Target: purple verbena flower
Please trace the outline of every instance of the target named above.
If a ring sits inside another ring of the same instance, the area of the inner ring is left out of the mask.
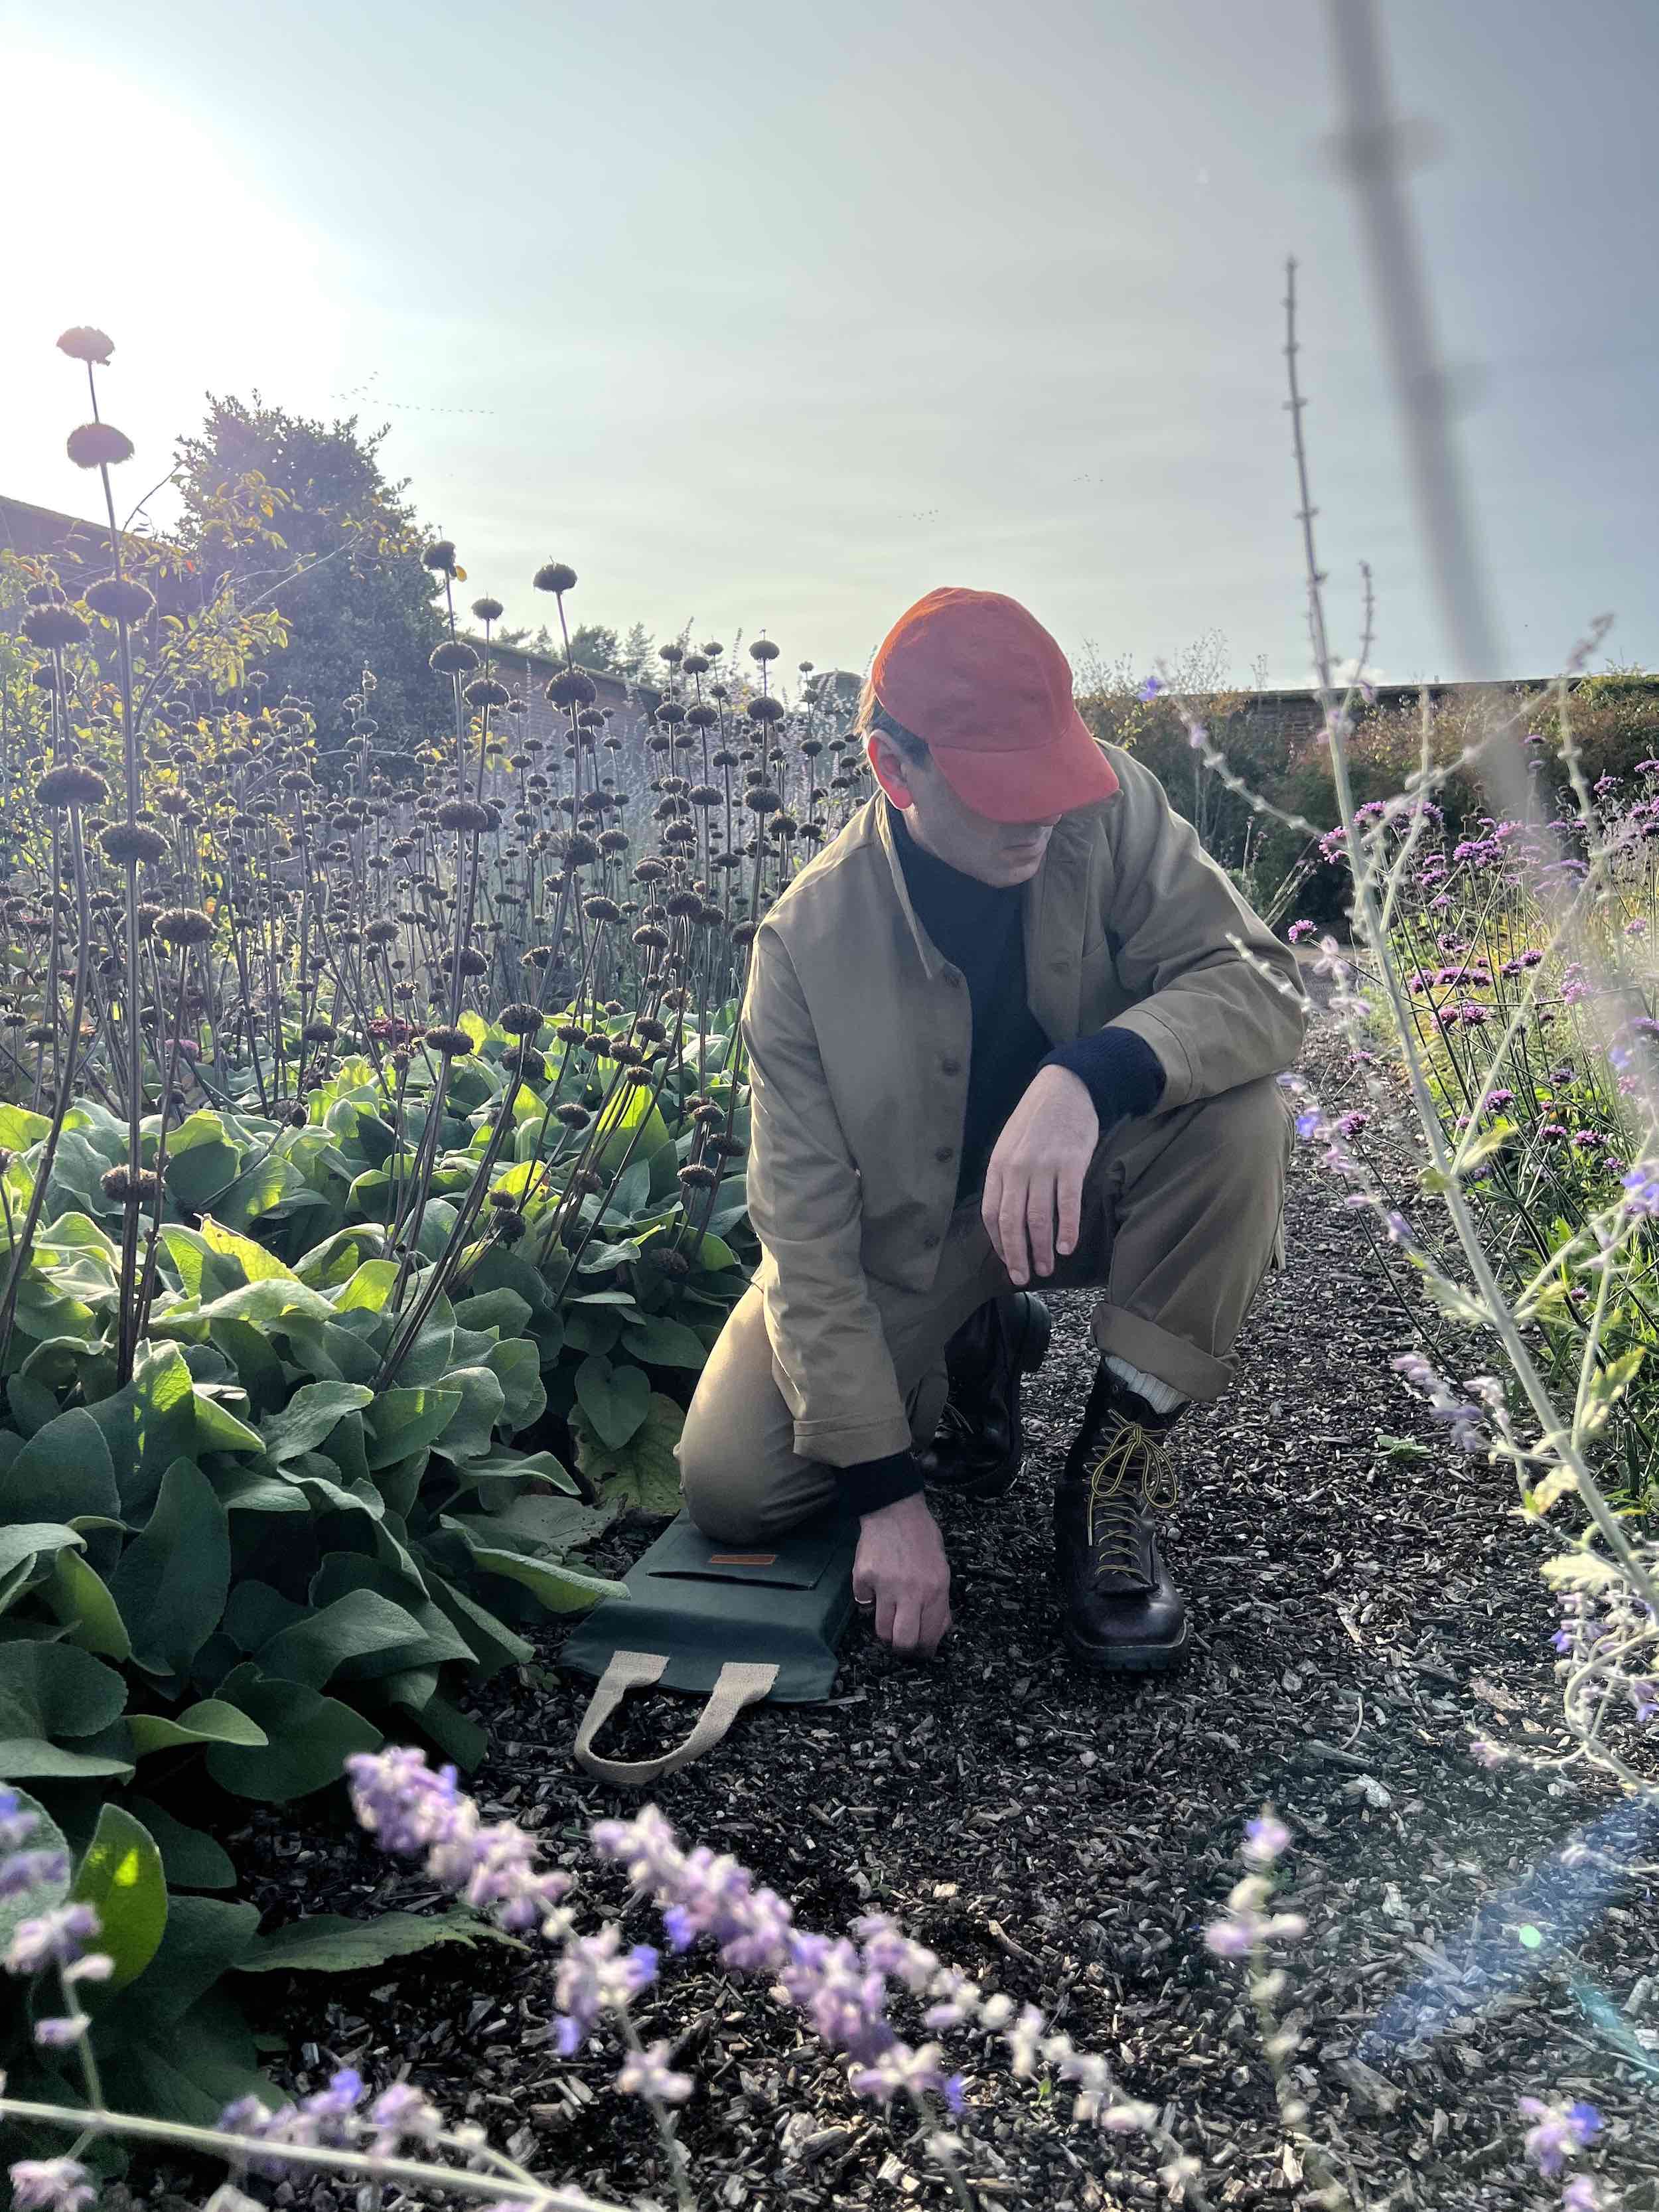
[[[1294,945],[1314,934],[1316,925],[1312,921],[1303,919],[1291,922],[1287,932],[1287,940]]]

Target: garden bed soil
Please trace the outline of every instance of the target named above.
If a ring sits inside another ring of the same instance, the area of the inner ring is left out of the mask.
[[[1285,2136],[1237,1966],[1210,1955],[1201,1936],[1238,1875],[1242,1825],[1270,1800],[1292,1833],[1280,1903],[1308,1916],[1286,1999],[1311,2126],[1366,2204],[1508,2208],[1559,2203],[1521,2155],[1520,2094],[1594,2100],[1607,2123],[1585,2162],[1650,2206],[1659,2171],[1657,1910],[1650,1885],[1627,1880],[1582,1931],[1569,1928],[1578,1875],[1542,1897],[1505,1895],[1616,1800],[1608,1790],[1470,1757],[1477,1731],[1552,1749],[1555,1612],[1536,1574],[1545,1540],[1514,1518],[1510,1472],[1451,1451],[1388,1366],[1413,1332],[1340,1189],[1304,1154],[1290,1198],[1287,1270],[1267,1280],[1240,1346],[1237,1387],[1176,1430],[1181,1487],[1167,1548],[1194,1608],[1191,1662],[1174,1678],[1098,1678],[1064,1654],[1049,1576],[1048,1497],[1092,1372],[1087,1293],[1056,1294],[1051,1354],[1028,1389],[1026,1472],[1006,1501],[940,1506],[954,1570],[955,1631],[935,1664],[899,1664],[854,1624],[833,1705],[750,1712],[723,1747],[653,1794],[684,1838],[730,1850],[794,1902],[802,1924],[835,1932],[872,1908],[1109,2059],[1123,2092],[1158,2104],[1221,2207],[1308,2201],[1301,2160]],[[475,2120],[534,2171],[622,2201],[672,2202],[670,2179],[643,2114],[610,2090],[614,2057],[556,2053],[550,1972],[538,1955],[449,1948],[354,1978],[295,1978],[277,2076],[300,2092],[349,2063],[380,2086],[403,2069],[454,2118]],[[696,1954],[669,1960],[640,2020],[699,2081],[681,2125],[706,2208],[943,2205],[949,2198],[905,2122],[862,2105],[788,2008]],[[1149,2142],[1073,2125],[1069,2095],[1012,2081],[990,2044],[959,2051],[969,2079],[965,2170],[981,2205],[1091,2209],[1167,2202]],[[589,1684],[559,1674],[555,1628],[539,1668],[501,1677],[480,1707],[495,1745],[477,1787],[487,1813],[537,1828],[555,1861],[583,1869],[587,1823],[634,1804],[574,1769],[568,1751]],[[258,1817],[229,1841],[252,1897],[274,1918],[422,1903],[431,1894],[328,1813],[301,1807]],[[606,1747],[640,1755],[685,1727],[684,1701],[635,1698]],[[641,1522],[611,1532],[594,1564],[619,1571],[652,1533]],[[1322,1023],[1308,1072],[1339,1084],[1341,1048]],[[348,2191],[283,2185],[279,2202],[346,2208]],[[584,1883],[596,1917],[621,1901],[614,1875]],[[1378,1435],[1421,1439],[1420,1456],[1379,1446]],[[653,1916],[635,1907],[629,1932],[654,1936]]]

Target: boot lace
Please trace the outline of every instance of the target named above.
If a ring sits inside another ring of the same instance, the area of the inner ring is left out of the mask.
[[[1178,1497],[1178,1481],[1168,1449],[1150,1432],[1134,1421],[1122,1420],[1116,1425],[1091,1474],[1086,1528],[1087,1540],[1100,1571],[1143,1577],[1139,1547],[1146,1510],[1174,1507]]]

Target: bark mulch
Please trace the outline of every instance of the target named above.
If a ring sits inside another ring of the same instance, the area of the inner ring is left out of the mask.
[[[1536,1574],[1540,1538],[1513,1518],[1510,1474],[1450,1450],[1388,1367],[1413,1333],[1340,1188],[1304,1162],[1290,1200],[1288,1269],[1266,1284],[1241,1346],[1237,1389],[1176,1431],[1182,1489],[1168,1547],[1194,1607],[1194,1649],[1182,1674],[1149,1681],[1095,1677],[1064,1655],[1048,1574],[1048,1498],[1092,1373],[1087,1293],[1056,1294],[1052,1352],[1029,1389],[1027,1471],[1006,1502],[943,1506],[957,1628],[935,1665],[897,1664],[854,1625],[832,1705],[752,1711],[719,1752],[653,1793],[685,1838],[732,1850],[796,1904],[802,1924],[835,1932],[872,1908],[1110,2059],[1123,2092],[1158,2104],[1220,2206],[1305,2201],[1309,2185],[1280,2124],[1239,1967],[1211,1956],[1201,1936],[1238,1875],[1242,1824],[1270,1800],[1294,1834],[1279,1904],[1308,1916],[1284,2005],[1302,2040],[1291,2063],[1316,2132],[1368,2205],[1496,2208],[1559,2203],[1520,2154],[1519,2094],[1594,2100],[1606,2124],[1583,2166],[1617,2180],[1628,2207],[1659,2204],[1659,1915],[1651,1883],[1559,1864],[1559,1847],[1620,1803],[1609,1790],[1471,1758],[1477,1731],[1552,1748],[1555,1612]],[[672,2202],[669,2179],[644,2117],[610,2091],[614,2057],[556,2055],[550,1973],[536,1956],[453,1948],[327,1984],[295,1977],[281,2078],[302,2091],[346,2062],[381,2084],[399,2069],[533,2167],[615,2198]],[[641,2032],[672,2037],[700,2086],[681,2123],[704,2207],[939,2206],[949,2198],[905,2121],[863,2106],[787,2008],[694,1954],[666,1962]],[[1069,2094],[1012,2080],[991,2045],[959,2051],[969,2082],[965,2171],[981,2204],[1093,2209],[1167,2202],[1148,2143],[1073,2126]],[[556,1631],[540,1667],[498,1684],[483,1707],[495,1747],[477,1788],[488,1813],[538,1828],[554,1860],[582,1867],[586,1825],[622,1804],[568,1757],[586,1686],[559,1675]],[[420,1902],[424,1893],[328,1814],[302,1808],[258,1820],[231,1841],[254,1899],[278,1917]],[[640,1753],[685,1727],[684,1701],[637,1700],[611,1739]],[[652,1532],[614,1531],[595,1563],[620,1569]],[[1310,1055],[1315,1074],[1339,1073],[1341,1052],[1327,1029]],[[597,1874],[588,1888],[596,1918],[619,1901],[614,1878]],[[323,2212],[349,2196],[302,2191]]]

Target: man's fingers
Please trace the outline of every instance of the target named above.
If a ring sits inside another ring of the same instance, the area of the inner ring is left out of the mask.
[[[1002,1247],[999,1211],[1001,1200],[1002,1176],[1000,1170],[994,1165],[988,1170],[981,1200],[981,1217],[999,1259],[1007,1262]]]
[[[874,1593],[874,1578],[869,1568],[860,1560],[855,1560],[852,1580],[853,1592],[855,1601],[860,1604],[868,1603]]]
[[[929,1658],[936,1654],[951,1624],[947,1591],[941,1591],[924,1610],[921,1626],[921,1649]]]
[[[1057,1192],[1059,1223],[1059,1251],[1063,1256],[1075,1250],[1079,1236],[1083,1172],[1077,1162],[1067,1162],[1061,1169]]]
[[[1027,1217],[1034,1273],[1045,1275],[1052,1272],[1054,1254],[1054,1180],[1052,1172],[1041,1170],[1032,1179],[1028,1195]]]
[[[886,1591],[878,1592],[874,1620],[875,1632],[879,1641],[891,1645],[894,1639],[894,1626],[896,1607],[893,1595]]]
[[[1030,1269],[1026,1242],[1026,1193],[1024,1187],[1011,1185],[1005,1187],[1000,1210],[1000,1220],[1001,1231],[1000,1258],[1015,1284],[1024,1283]]]
[[[921,1643],[921,1615],[920,1606],[913,1596],[899,1600],[895,1610],[890,1643],[896,1653],[907,1656],[915,1653]]]

